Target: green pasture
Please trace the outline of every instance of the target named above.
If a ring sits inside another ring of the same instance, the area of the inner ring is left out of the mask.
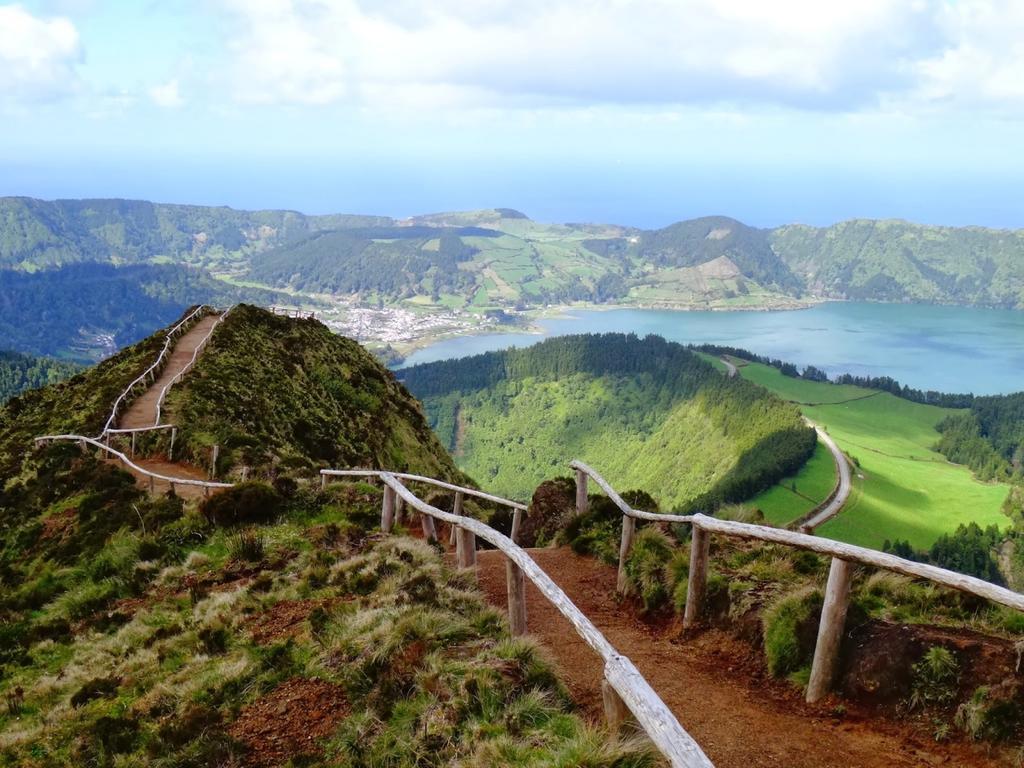
[[[846,454],[857,461],[853,493],[840,515],[817,529],[821,535],[871,547],[880,547],[886,539],[907,539],[917,548],[927,548],[943,533],[952,533],[960,523],[976,522],[983,527],[994,524],[1004,528],[1010,521],[1000,510],[1009,490],[1007,485],[979,482],[967,468],[951,464],[933,448],[940,437],[935,425],[955,411],[907,401],[884,392],[785,377],[774,368],[754,363],[741,367],[741,375],[764,386],[784,398],[799,402],[805,415],[826,430]],[[772,488],[772,503],[777,502],[781,491]]]

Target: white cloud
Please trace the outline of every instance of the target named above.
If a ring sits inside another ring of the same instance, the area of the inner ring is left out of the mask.
[[[178,108],[184,105],[185,102],[180,92],[180,88],[178,79],[172,79],[166,83],[150,88],[149,93],[151,100],[158,106],[165,108]]]
[[[914,63],[920,81],[914,96],[933,105],[968,107],[993,106],[1003,111],[1012,111],[1024,105],[1024,4],[1016,0],[960,0],[943,3],[937,15],[937,22],[948,44],[937,54]]]
[[[436,94],[448,103],[508,100],[512,103],[756,102],[830,108],[874,102],[880,90],[899,85],[909,76],[904,59],[929,39],[927,6],[900,0],[780,0],[770,3],[746,0],[439,0],[427,4],[405,0],[222,0],[229,22],[234,94],[242,101],[322,104],[343,100],[385,100],[390,96],[428,102]]]
[[[65,17],[40,18],[33,15],[21,5],[0,5],[0,95],[8,105],[52,100],[72,93],[78,85],[77,65],[82,55],[78,33],[73,23]]]

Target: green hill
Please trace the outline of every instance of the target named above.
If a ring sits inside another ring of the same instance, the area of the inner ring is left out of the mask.
[[[34,355],[50,355],[81,361],[96,361],[147,336],[179,315],[186,306],[203,303],[225,306],[241,301],[271,304],[282,300],[281,294],[273,291],[235,286],[213,278],[202,270],[177,264],[138,264],[116,267],[110,264],[83,263],[31,272],[0,269],[0,337],[9,349]]]
[[[825,297],[877,301],[935,303],[1024,308],[1024,232],[970,227],[961,228],[919,225],[903,221],[854,220],[823,228],[795,225],[782,227],[771,232],[770,239],[773,248],[810,291]]]
[[[292,320],[246,304],[235,308],[218,329],[188,378],[170,393],[167,404],[168,418],[178,424],[182,455],[207,456],[210,444],[221,446],[221,469],[225,472],[242,465],[259,470],[310,473],[322,467],[380,467],[444,478],[460,477],[458,470],[428,427],[419,403],[395,380],[394,375],[356,342],[335,334],[317,320]]]
[[[80,369],[78,365],[46,358],[33,357],[17,353],[0,351],[0,405],[24,390],[39,388],[50,384],[54,384],[71,377]]]
[[[429,420],[462,469],[488,487],[512,496],[527,498],[542,480],[565,472],[569,458],[588,460],[619,488],[643,487],[666,508],[709,508],[751,496],[801,466],[815,449],[815,433],[801,423],[797,409],[741,379],[728,379],[689,350],[659,338],[612,334],[553,338],[533,347],[411,367],[401,372],[404,383],[423,400]]]
[[[31,437],[48,432],[97,433],[119,391],[152,361],[165,340],[160,332],[60,384],[23,393],[0,408],[0,695],[0,766],[152,766],[156,768],[235,765],[589,765],[597,768],[657,764],[648,745],[618,742],[579,717],[555,672],[532,640],[510,638],[502,616],[486,605],[471,576],[450,571],[435,548],[405,536],[379,536],[380,488],[339,482],[321,490],[314,468],[324,461],[381,462],[441,476],[459,474],[426,425],[418,405],[366,351],[312,321],[289,320],[243,305],[218,328],[206,353],[174,401],[186,449],[208,434],[226,442],[229,460],[251,447],[254,474],[274,484],[250,482],[199,503],[171,495],[149,496],[124,471],[67,442],[34,450]],[[232,526],[213,510],[232,510]]]

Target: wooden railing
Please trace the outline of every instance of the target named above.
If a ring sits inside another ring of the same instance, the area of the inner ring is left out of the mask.
[[[165,363],[172,347],[172,342],[186,327],[203,315],[215,309],[208,305],[200,305],[167,333],[164,346],[154,363],[128,385],[115,401],[112,411],[99,436],[102,439],[112,428],[123,406],[126,405],[134,389],[141,384],[145,384],[148,377],[150,384],[154,381],[159,371]]]
[[[176,384],[193,368],[197,361],[199,356],[211,338],[217,327],[225,320],[235,306],[232,305],[220,315],[207,334],[200,342],[194,351],[192,358],[180,372],[169,382],[162,389],[156,405],[155,419],[154,423],[155,427],[160,425],[161,413],[164,401],[170,388]]]
[[[384,484],[381,518],[382,531],[388,532],[392,530],[399,501],[420,512],[425,535],[436,539],[434,520],[446,522],[459,532],[458,566],[463,568],[475,565],[476,539],[480,537],[505,555],[510,629],[515,636],[527,632],[525,579],[529,579],[543,596],[565,617],[588,645],[601,657],[604,667],[602,690],[605,714],[614,729],[630,714],[674,768],[714,768],[712,763],[628,658],[618,653],[591,620],[576,607],[565,593],[513,539],[473,518],[444,511],[424,502],[403,485],[402,480],[426,483],[516,508],[526,506],[473,489],[415,475],[371,470],[321,470],[322,482],[329,476],[379,477]]]
[[[683,621],[684,627],[691,627],[698,622],[705,598],[711,534],[788,546],[832,557],[806,699],[813,704],[830,692],[838,667],[839,650],[844,631],[852,581],[854,564],[878,568],[921,579],[982,598],[1024,612],[1024,595],[980,579],[863,547],[801,533],[764,526],[717,519],[703,514],[673,515],[642,512],[631,509],[597,472],[582,462],[574,461],[570,465],[577,472],[577,512],[586,511],[587,477],[594,480],[623,512],[623,527],[619,558],[619,591],[625,587],[624,566],[632,545],[636,519],[668,523],[689,523],[692,527],[691,550],[687,599]]]
[[[208,496],[210,489],[223,489],[233,487],[233,483],[228,483],[173,477],[153,472],[134,463],[128,456],[96,439],[78,435],[64,434],[62,435],[48,435],[35,438],[36,444],[44,444],[55,441],[61,441],[76,442],[83,447],[90,445],[115,457],[136,473],[149,478],[150,492],[154,490],[155,480],[169,483],[173,491],[177,485],[201,487]]]
[[[496,496],[473,488],[460,486],[436,479],[423,476],[396,472],[387,472],[392,476],[404,481],[419,482],[454,492],[453,514],[461,515],[465,496],[470,496],[488,501],[497,505],[507,507],[513,510],[513,520],[511,528],[510,538],[517,543],[523,517],[529,508],[526,504]],[[379,477],[386,472],[377,470],[337,470],[325,469],[320,471],[321,477],[321,486],[325,487],[329,477]]]

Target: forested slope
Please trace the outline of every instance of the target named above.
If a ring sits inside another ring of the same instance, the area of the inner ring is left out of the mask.
[[[655,495],[664,507],[712,509],[720,503],[745,499],[802,465],[814,449],[815,433],[801,423],[797,409],[744,380],[725,378],[691,351],[656,337],[611,334],[559,337],[523,350],[513,350],[412,367],[401,372],[404,382],[424,403],[430,422],[462,468],[481,483],[508,494],[527,497],[541,480],[564,473],[571,457],[590,461],[619,488],[641,487]]]
[[[0,405],[24,390],[33,389],[57,383],[71,377],[81,369],[78,365],[48,358],[34,357],[11,352],[0,351]]]

